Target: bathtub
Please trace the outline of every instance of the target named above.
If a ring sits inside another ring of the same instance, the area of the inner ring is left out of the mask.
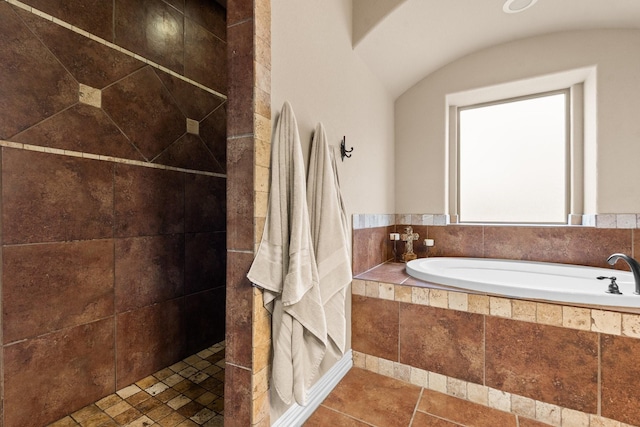
[[[409,275],[426,282],[479,293],[517,298],[569,303],[580,305],[591,305],[632,308],[640,308],[640,295],[635,295],[634,279],[631,272],[611,269],[551,263],[492,259],[435,257],[412,260],[406,264],[406,270]],[[616,276],[621,295],[606,293],[610,280],[597,280],[598,276]]]

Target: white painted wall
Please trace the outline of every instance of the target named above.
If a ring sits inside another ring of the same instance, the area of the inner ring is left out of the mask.
[[[640,213],[640,119],[640,30],[595,30],[558,33],[516,41],[486,49],[459,59],[427,76],[397,99],[395,111],[396,167],[396,212],[409,213],[445,213],[447,196],[446,94],[495,85],[590,66],[596,66],[596,123],[586,123],[585,128],[592,129],[596,126],[595,170],[587,171],[586,184],[593,182],[592,193],[585,196],[585,213]]]
[[[305,159],[308,163],[312,132],[319,121],[324,124],[330,145],[338,147],[342,137],[346,136],[347,147],[354,147],[352,157],[338,164],[342,194],[349,218],[355,213],[393,213],[395,205],[394,188],[394,100],[354,52],[351,44],[352,12],[351,0],[279,0],[271,2],[272,26],[271,50],[272,54],[271,85],[272,117],[275,121],[285,100],[290,102],[298,123]],[[285,404],[272,400],[271,417],[272,423],[287,409]],[[326,360],[321,367],[324,374],[335,361]],[[349,297],[347,303],[347,325],[351,323]],[[350,348],[350,329],[347,337]]]
[[[291,103],[298,122],[305,158],[307,162],[312,132],[318,121],[324,124],[330,144],[338,146],[342,137],[346,136],[347,147],[354,147],[352,158],[338,163],[343,197],[349,217],[354,213],[393,213],[395,205],[393,186],[394,172],[394,160],[393,99],[351,48],[351,0],[278,0],[272,2],[272,102],[273,118],[277,117],[285,100]]]

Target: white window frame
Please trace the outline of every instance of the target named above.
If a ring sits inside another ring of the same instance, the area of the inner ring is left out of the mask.
[[[596,140],[596,119],[595,95],[596,67],[587,67],[545,76],[526,79],[493,86],[467,90],[446,95],[447,121],[446,125],[447,159],[446,187],[447,187],[446,211],[449,224],[459,223],[458,184],[458,131],[457,112],[458,108],[484,103],[514,98],[531,96],[536,94],[564,90],[569,92],[569,132],[567,179],[567,222],[559,225],[581,225],[588,195],[595,191],[594,181]],[[587,202],[592,203],[592,195]],[[541,223],[532,224],[549,225]]]

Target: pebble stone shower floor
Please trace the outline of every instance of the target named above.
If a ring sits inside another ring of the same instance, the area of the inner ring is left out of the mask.
[[[139,427],[146,426],[169,427],[223,427],[224,395],[225,342],[221,342],[151,375],[69,415],[48,426],[51,427],[105,427],[126,426]]]

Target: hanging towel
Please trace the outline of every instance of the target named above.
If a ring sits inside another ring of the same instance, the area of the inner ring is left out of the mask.
[[[340,356],[344,354],[346,346],[346,321],[345,304],[346,290],[352,279],[348,232],[344,207],[340,191],[338,177],[333,152],[330,152],[324,127],[320,122],[316,127],[312,142],[307,187],[307,196],[310,218],[312,239],[317,263],[320,282],[320,290],[327,321],[327,334]]]
[[[272,144],[270,180],[270,194],[264,232],[257,254],[247,275],[250,281],[264,290],[264,305],[272,314],[272,333],[273,361],[271,379],[271,387],[285,404],[291,404],[293,400],[302,406],[306,405],[306,394],[318,372],[318,368],[324,355],[327,341],[326,322],[320,294],[318,273],[312,245],[306,195],[304,163],[296,120],[290,104],[285,102],[277,123]]]

